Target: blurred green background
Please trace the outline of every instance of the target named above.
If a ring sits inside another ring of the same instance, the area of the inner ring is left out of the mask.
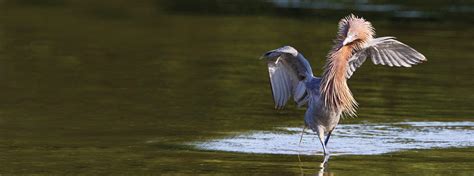
[[[233,153],[213,151],[199,151],[182,143],[206,140],[252,130],[271,130],[275,127],[302,126],[304,109],[297,109],[291,104],[283,111],[274,111],[269,85],[266,64],[257,58],[264,52],[285,45],[294,46],[308,58],[316,75],[320,75],[323,64],[336,33],[338,19],[352,13],[364,17],[373,23],[378,36],[394,36],[421,52],[428,58],[428,62],[410,69],[398,69],[364,64],[348,82],[360,105],[358,119],[343,119],[342,123],[394,122],[407,121],[472,121],[474,96],[473,70],[474,66],[474,1],[374,1],[366,0],[354,1],[269,0],[265,1],[183,0],[138,0],[134,1],[116,0],[0,0],[0,174],[194,174],[201,173],[224,174],[317,174],[319,157],[302,157],[305,167],[301,168],[296,156]],[[340,156],[332,158],[328,175],[472,175],[474,166],[473,147],[458,149],[439,149],[408,151],[372,156]]]

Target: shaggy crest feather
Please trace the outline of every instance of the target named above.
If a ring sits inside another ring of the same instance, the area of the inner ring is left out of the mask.
[[[347,34],[351,32],[360,34],[359,38],[361,38],[361,39],[357,44],[353,46],[353,49],[358,50],[363,47],[366,43],[368,41],[372,39],[375,35],[375,30],[370,22],[365,20],[364,18],[355,16],[356,15],[350,14],[352,15],[347,16],[339,21],[337,37],[334,41],[334,46],[333,50],[342,47],[342,42],[347,36]]]

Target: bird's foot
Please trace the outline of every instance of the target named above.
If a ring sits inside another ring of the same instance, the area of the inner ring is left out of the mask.
[[[329,157],[329,155],[325,155],[323,160],[324,161],[320,163],[320,168],[319,175],[324,174],[326,171],[328,167]]]
[[[330,157],[330,153],[329,152],[325,152],[324,154],[324,158],[322,164],[323,165],[327,165],[328,162]]]

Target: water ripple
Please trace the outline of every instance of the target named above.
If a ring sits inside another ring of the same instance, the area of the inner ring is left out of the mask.
[[[392,124],[380,123],[358,124],[342,124],[338,126],[331,139],[328,145],[330,152],[334,155],[370,155],[414,149],[424,149],[474,146],[474,122],[401,122]],[[318,138],[312,133],[307,130],[300,145],[299,141],[302,128],[286,127],[273,131],[259,131],[241,134],[222,139],[218,139],[207,141],[190,143],[199,149],[249,153],[284,154],[320,155],[322,150]]]

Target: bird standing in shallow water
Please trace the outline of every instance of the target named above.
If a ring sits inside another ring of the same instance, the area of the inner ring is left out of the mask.
[[[355,116],[356,112],[357,104],[346,82],[352,75],[355,70],[362,65],[367,58],[371,58],[372,62],[377,65],[384,65],[400,67],[409,67],[427,60],[423,55],[407,45],[398,41],[393,37],[386,37],[374,38],[375,33],[371,23],[362,18],[357,17],[352,14],[340,20],[339,25],[339,31],[333,47],[327,56],[327,60],[322,77],[315,77],[307,60],[297,50],[290,46],[286,46],[273,50],[269,51],[262,56],[267,61],[273,98],[275,103],[275,108],[279,109],[283,108],[288,100],[293,96],[294,100],[299,107],[307,104],[308,107],[304,117],[305,125],[313,130],[317,134],[322,146],[325,158],[324,163],[328,161],[329,155],[327,145],[331,134],[334,129],[343,115],[350,116]]]

